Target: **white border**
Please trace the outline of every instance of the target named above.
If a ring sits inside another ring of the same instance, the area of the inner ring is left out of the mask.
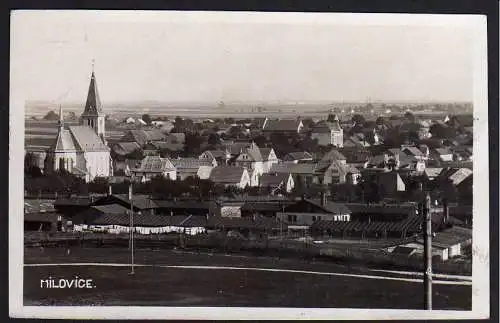
[[[398,319],[481,319],[489,317],[489,234],[489,213],[488,122],[487,71],[487,44],[486,17],[475,15],[434,15],[388,14],[290,13],[222,12],[167,12],[105,11],[16,11],[11,16],[10,122],[9,173],[9,311],[11,317],[58,319],[66,318],[77,319],[91,318],[112,319],[262,319],[375,319],[379,320]],[[135,22],[141,21],[150,22],[159,21],[201,23],[246,23],[335,24],[373,26],[377,25],[392,26],[414,25],[419,26],[468,25],[476,30],[475,44],[471,44],[474,49],[474,188],[474,210],[473,247],[475,251],[473,262],[473,288],[472,311],[436,311],[361,309],[312,309],[290,308],[203,308],[155,307],[33,307],[23,306],[23,201],[24,111],[25,101],[23,97],[22,68],[16,60],[17,51],[15,34],[16,26],[26,23],[32,14],[52,14],[55,20],[67,16],[84,15],[89,22],[99,20],[110,22],[117,20]]]

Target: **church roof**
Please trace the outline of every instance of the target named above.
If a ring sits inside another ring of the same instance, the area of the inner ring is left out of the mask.
[[[99,96],[95,75],[93,71],[92,73],[89,88],[86,102],[83,114],[81,115],[87,116],[98,115],[102,113],[102,104]]]
[[[53,144],[50,148],[51,151],[57,152],[70,151],[74,151],[76,150],[73,138],[69,130],[68,129],[60,128],[60,130],[57,135],[57,137]]]
[[[75,142],[77,147],[84,151],[109,151],[109,148],[104,144],[99,136],[95,133],[93,129],[87,126],[70,126],[69,129]]]

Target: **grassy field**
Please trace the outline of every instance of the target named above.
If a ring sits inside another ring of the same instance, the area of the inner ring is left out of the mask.
[[[136,275],[130,276],[128,267],[68,266],[24,267],[24,305],[109,305],[180,306],[242,306],[265,307],[313,307],[421,309],[423,302],[423,287],[421,283],[345,276],[334,276],[306,273],[267,271],[182,268],[166,268],[160,266],[221,266],[282,269],[347,274],[375,274],[366,268],[296,260],[265,257],[252,257],[190,253],[172,251],[136,250],[136,264],[152,265],[148,267],[136,267]],[[65,249],[51,249],[25,248],[25,264],[56,263],[129,263],[129,253],[127,249],[89,248],[73,249],[68,256]],[[453,285],[435,285],[433,289],[434,297],[434,308],[471,310],[471,286]],[[95,287],[91,289],[40,289],[40,279],[46,279],[50,276],[57,279],[71,279],[77,276],[86,279],[92,279]]]

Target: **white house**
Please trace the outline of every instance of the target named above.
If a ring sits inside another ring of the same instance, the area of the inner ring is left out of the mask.
[[[45,171],[50,173],[54,171],[65,170],[73,174],[82,178],[87,182],[94,180],[97,177],[108,177],[112,175],[112,161],[105,137],[105,116],[99,96],[94,72],[92,71],[90,83],[84,110],[80,119],[80,125],[76,126],[69,126],[67,130],[64,125],[62,107],[59,112],[60,117],[57,136],[54,142],[48,150],[45,162]]]
[[[338,117],[334,122],[321,121],[314,126],[311,133],[311,139],[317,139],[319,145],[324,146],[332,145],[338,147],[343,147],[344,141],[343,134],[343,130],[339,122]]]
[[[251,177],[251,186],[259,186],[259,178],[263,173],[268,173],[273,165],[278,163],[278,160],[274,151],[272,148],[259,148],[255,143],[251,143],[248,147],[243,147],[240,149],[240,153],[235,155],[234,160],[234,165],[247,168],[249,173]]]
[[[184,180],[189,177],[197,177],[201,179],[208,179],[213,168],[217,166],[217,162],[213,159],[212,161],[195,158],[179,158],[177,159],[172,159],[171,162],[176,167],[176,172],[177,180]]]
[[[233,166],[218,166],[212,169],[209,179],[216,184],[223,185],[227,187],[232,186],[242,189],[250,185],[251,180],[249,173],[247,169],[243,167]]]
[[[171,161],[167,158],[162,158],[159,156],[146,156],[141,162],[137,168],[131,170],[132,175],[137,178],[142,182],[148,181],[155,177],[160,176],[164,177],[171,180],[177,180],[177,172],[175,167]]]

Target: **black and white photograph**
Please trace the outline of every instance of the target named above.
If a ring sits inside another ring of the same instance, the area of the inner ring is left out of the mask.
[[[36,318],[173,319],[271,319],[318,318],[329,319],[488,318],[490,308],[489,253],[488,81],[487,76],[486,17],[478,15],[451,15],[235,12],[18,10],[11,14],[9,222],[9,283],[11,316]]]

